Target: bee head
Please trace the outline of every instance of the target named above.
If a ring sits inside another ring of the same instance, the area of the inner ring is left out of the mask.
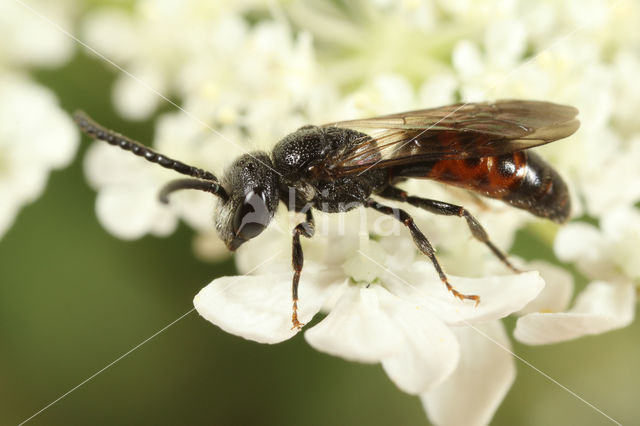
[[[279,200],[279,182],[278,175],[274,172],[272,163],[268,155],[262,152],[254,152],[240,157],[229,167],[224,176],[222,184],[227,190],[228,198],[218,200],[215,218],[216,229],[220,238],[224,241],[228,248],[233,251],[245,242],[259,235],[268,225],[276,211]]]

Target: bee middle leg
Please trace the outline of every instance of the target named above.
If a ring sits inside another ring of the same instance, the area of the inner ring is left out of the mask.
[[[300,235],[310,238],[314,235],[315,229],[313,216],[310,209],[306,213],[306,218],[305,222],[300,223],[294,228],[293,233],[292,264],[294,271],[292,286],[293,311],[292,316],[292,329],[296,328],[300,329],[306,324],[299,322],[297,312],[298,288],[300,277],[304,262],[304,258],[300,240]]]
[[[448,278],[435,255],[435,251],[427,238],[420,230],[414,222],[413,218],[405,211],[401,209],[396,209],[379,203],[372,199],[368,199],[364,205],[381,213],[392,216],[402,222],[409,230],[415,243],[420,250],[424,254],[430,259],[440,278],[450,292],[457,298],[461,300],[467,299],[475,301],[476,307],[480,301],[479,295],[470,295],[464,294],[455,289],[449,282]]]
[[[468,227],[473,237],[487,246],[495,256],[513,272],[519,273],[522,272],[512,265],[505,254],[500,250],[491,242],[487,233],[475,217],[470,214],[464,207],[436,200],[423,198],[414,196],[410,196],[404,191],[393,186],[389,186],[377,195],[385,198],[398,201],[406,202],[414,206],[425,210],[431,213],[442,215],[464,217]]]

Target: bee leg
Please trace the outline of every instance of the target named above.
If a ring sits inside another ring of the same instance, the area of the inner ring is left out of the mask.
[[[464,294],[455,289],[450,283],[435,255],[435,251],[426,237],[415,224],[413,218],[405,211],[401,209],[396,209],[379,203],[372,199],[368,199],[364,205],[381,213],[392,216],[402,222],[409,230],[415,243],[421,251],[424,254],[430,259],[440,278],[450,292],[457,298],[461,300],[467,299],[475,301],[476,307],[479,303],[481,298],[477,295],[470,295]]]
[[[522,272],[512,265],[505,254],[500,250],[491,242],[487,233],[475,217],[470,214],[464,207],[440,201],[412,196],[409,196],[406,192],[395,187],[389,186],[377,195],[385,198],[405,202],[435,214],[464,217],[473,237],[487,246],[495,256],[511,270],[516,273]]]
[[[292,298],[293,302],[292,325],[292,329],[300,329],[306,324],[299,322],[297,313],[298,289],[299,282],[304,260],[303,253],[300,241],[300,234],[310,239],[314,234],[315,229],[314,220],[310,209],[306,213],[306,220],[295,227],[293,231],[292,265],[294,270],[292,285]]]

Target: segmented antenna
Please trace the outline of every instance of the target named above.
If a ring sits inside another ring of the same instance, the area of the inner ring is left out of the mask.
[[[181,162],[177,161],[155,152],[149,148],[125,136],[101,126],[90,118],[87,114],[82,111],[76,111],[73,116],[80,129],[89,136],[106,142],[110,144],[132,152],[134,154],[142,157],[151,162],[156,163],[164,167],[192,177],[217,183],[218,181],[215,175],[202,169],[187,165]]]
[[[159,200],[164,204],[168,204],[169,202],[168,195],[176,191],[187,189],[193,189],[211,193],[227,200],[228,196],[226,192],[219,183],[205,180],[193,179],[178,179],[169,182],[161,189],[158,195]]]

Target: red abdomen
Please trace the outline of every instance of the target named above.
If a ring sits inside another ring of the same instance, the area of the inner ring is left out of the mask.
[[[395,167],[392,171],[393,177],[425,178],[464,188],[492,198],[499,199],[519,208],[526,210],[535,215],[563,223],[570,215],[570,200],[566,184],[553,168],[535,153],[528,151],[519,151],[507,155],[456,160],[445,160]]]

